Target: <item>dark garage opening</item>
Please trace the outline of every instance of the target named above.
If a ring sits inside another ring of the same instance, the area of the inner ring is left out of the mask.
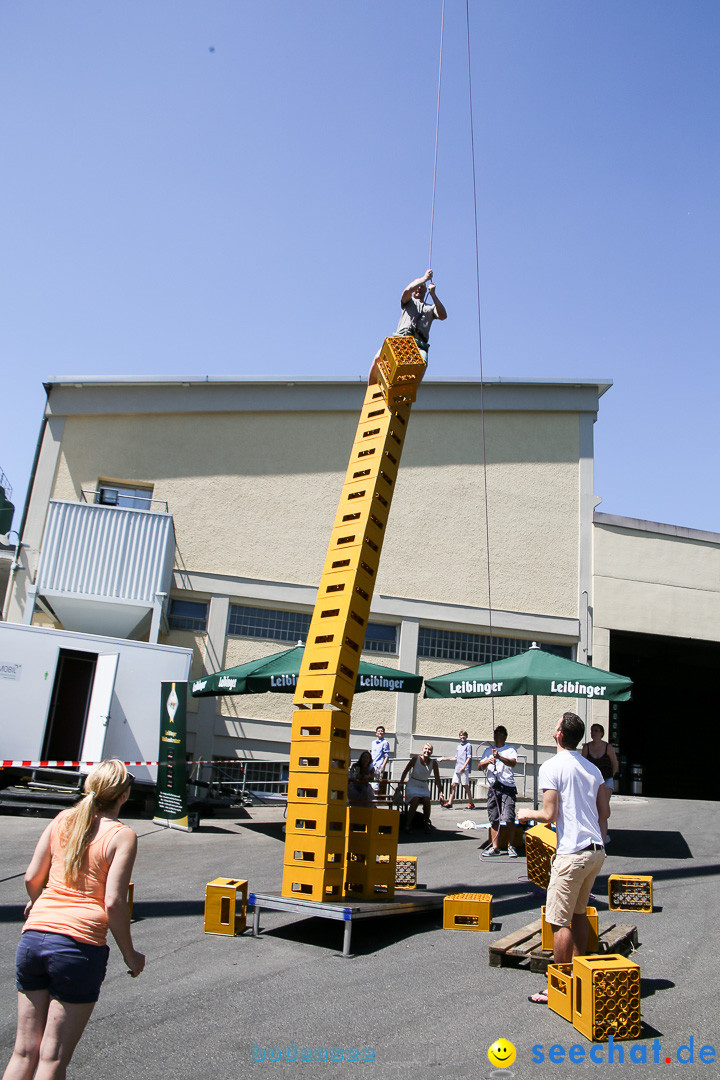
[[[610,632],[610,669],[634,679],[632,700],[611,707],[611,733],[628,765],[640,765],[643,769],[643,794],[658,797],[720,800],[720,727],[717,722],[718,707],[715,686],[720,665],[720,643],[615,631]]]

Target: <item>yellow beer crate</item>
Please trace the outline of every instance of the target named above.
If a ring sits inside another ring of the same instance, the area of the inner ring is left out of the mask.
[[[235,936],[243,932],[246,927],[248,880],[219,877],[206,884],[204,912],[204,933]]]
[[[610,875],[608,881],[608,901],[610,910],[643,912],[652,914],[653,908],[653,876],[637,875]]]
[[[577,957],[573,959],[574,994],[573,999],[573,1026],[592,1042],[607,1042],[611,1033],[615,1041],[639,1038],[641,1028],[640,1011],[640,967],[632,961],[618,954]]]
[[[526,831],[524,839],[527,864],[527,877],[540,888],[547,889],[550,876],[551,860],[557,850],[557,838],[556,833],[549,825],[541,823]]]
[[[492,895],[477,893],[459,893],[447,895],[444,899],[443,912],[443,929],[458,930],[490,931],[492,919]]]
[[[548,981],[548,1006],[559,1015],[571,1023],[573,1019],[573,964],[550,964],[547,969]]]
[[[598,952],[598,915],[596,907],[586,907],[586,913],[590,924],[590,928],[587,945],[587,952],[593,954]],[[545,905],[541,906],[541,933],[542,935],[541,946],[543,950],[549,951],[553,951],[553,934],[551,926],[545,921]]]
[[[303,866],[289,865],[285,863],[284,867],[282,885],[282,896],[321,902],[326,901],[338,902],[342,899],[343,887],[343,867],[331,869],[313,869]]]

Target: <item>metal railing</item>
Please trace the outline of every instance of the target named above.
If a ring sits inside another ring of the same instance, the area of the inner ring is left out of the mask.
[[[232,762],[192,763],[188,783],[188,794],[199,801],[239,801],[246,804],[256,801],[267,803],[285,804],[288,790],[289,762],[282,760],[239,759]],[[394,791],[410,758],[392,758],[387,766],[388,795]],[[449,797],[453,774],[441,777],[441,785],[439,789],[434,777],[429,778],[432,801],[446,801]],[[486,798],[489,788],[480,772],[470,776],[471,799],[476,802]],[[527,778],[527,758],[519,756],[515,773],[518,790],[525,798]]]
[[[192,763],[188,783],[188,795],[200,801],[237,801],[248,804],[256,800],[268,803],[285,804],[287,797],[289,766],[288,761],[247,759],[238,759],[237,762]]]
[[[452,768],[448,763],[439,764],[441,775],[442,790],[438,790],[437,784],[433,776],[429,780],[432,799],[444,800],[448,798],[453,775],[443,776],[442,772],[444,768]],[[518,755],[517,762],[514,772],[516,785],[521,796],[525,799],[528,778],[527,759],[525,755]],[[478,770],[470,774],[470,782],[472,797],[472,801],[486,797],[490,786],[484,781],[484,774]],[[388,780],[393,781],[399,781],[402,773],[411,757],[391,759],[388,764]]]
[[[80,496],[80,501],[89,505],[99,505],[99,506],[155,510],[155,512],[169,513],[167,500],[157,499],[143,495],[134,495],[121,489],[116,489],[109,486],[102,490],[90,489],[81,489]],[[108,494],[111,490],[116,496],[115,500]],[[157,503],[157,509],[152,505]]]

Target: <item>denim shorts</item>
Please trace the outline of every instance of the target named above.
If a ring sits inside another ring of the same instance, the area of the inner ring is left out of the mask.
[[[47,990],[51,997],[63,1002],[75,1004],[96,1002],[106,973],[109,951],[108,945],[99,946],[84,943],[62,934],[32,930],[22,933],[16,955],[16,988],[21,992]]]

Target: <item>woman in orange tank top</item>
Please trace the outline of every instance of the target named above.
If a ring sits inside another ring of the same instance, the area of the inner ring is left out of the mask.
[[[86,777],[84,798],[73,808],[58,815],[42,833],[24,878],[30,900],[25,910],[26,919],[16,957],[18,1000],[17,1034],[13,1053],[2,1080],[64,1080],[69,1062],[96,1003],[107,964],[106,930],[111,932],[133,978],[142,972],[146,957],[135,950],[132,940],[127,893],[137,849],[137,837],[133,830],[118,821],[120,809],[128,799],[133,778],[119,760],[109,760],[95,767]]]

